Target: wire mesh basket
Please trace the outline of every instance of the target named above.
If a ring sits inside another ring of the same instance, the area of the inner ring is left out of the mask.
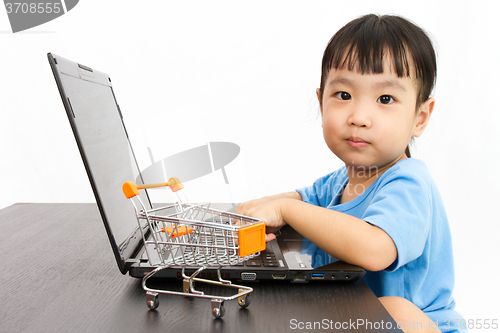
[[[183,184],[176,178],[170,178],[167,183],[144,185],[137,185],[131,182],[124,183],[122,188],[125,195],[133,204],[142,235],[146,253],[150,264],[157,267],[144,277],[142,283],[143,288],[146,292],[147,304],[150,309],[156,309],[159,305],[158,294],[170,294],[206,298],[210,298],[214,317],[219,318],[224,315],[224,301],[238,299],[238,304],[242,307],[247,307],[249,303],[249,294],[254,290],[249,287],[232,284],[232,281],[221,279],[221,268],[225,266],[237,265],[260,254],[265,248],[265,225],[263,221],[253,218],[210,208],[210,203],[190,204],[186,197],[181,199]],[[145,282],[160,271],[170,267],[182,267],[183,292],[148,288]],[[148,210],[138,195],[140,189],[155,188],[169,186],[179,199],[174,204]],[[206,295],[193,287],[195,281],[239,289],[232,296]],[[218,280],[210,280],[197,277],[206,268],[216,268]],[[187,275],[185,268],[195,269],[194,273]],[[146,224],[148,232],[143,231]]]

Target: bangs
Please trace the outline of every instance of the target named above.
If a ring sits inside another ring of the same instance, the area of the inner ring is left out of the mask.
[[[384,72],[384,63],[388,60],[391,64],[391,68],[385,68],[385,70],[392,70],[399,77],[409,77],[416,80],[419,87],[418,102],[423,102],[429,97],[435,82],[436,70],[436,62],[434,50],[431,42],[425,32],[412,23],[398,16],[379,16],[370,14],[351,21],[333,36],[324,52],[322,66],[322,79],[320,90],[323,91],[325,81],[330,69],[346,69],[350,71],[356,70],[363,74],[380,74]]]
[[[327,67],[331,69],[346,69],[350,71],[358,71],[362,74],[380,74],[384,72],[384,60],[389,60],[391,67],[386,69],[394,71],[398,77],[410,77],[410,68],[405,45],[396,41],[390,41],[394,43],[387,43],[387,41],[378,41],[374,39],[357,39],[343,45],[339,46]]]

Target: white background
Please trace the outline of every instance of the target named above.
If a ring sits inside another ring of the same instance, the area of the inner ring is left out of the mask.
[[[438,55],[438,80],[434,96],[437,102],[430,124],[413,148],[413,155],[425,161],[440,189],[447,208],[454,240],[457,308],[466,319],[500,319],[497,301],[500,289],[497,278],[500,248],[497,209],[499,205],[498,149],[500,53],[500,26],[494,1],[417,1],[256,1],[241,3],[210,1],[112,1],[82,0],[73,10],[53,21],[21,33],[11,34],[6,12],[0,9],[0,208],[19,202],[94,202],[93,196],[45,54],[52,52],[110,74],[140,166],[144,168],[150,164],[147,147],[151,147],[155,160],[213,141],[230,141],[241,146],[241,154],[226,167],[229,185],[225,185],[221,171],[187,183],[188,194],[192,201],[238,202],[311,184],[314,180],[342,165],[323,143],[315,91],[319,84],[322,52],[331,36],[348,21],[367,13],[400,14],[431,33]]]

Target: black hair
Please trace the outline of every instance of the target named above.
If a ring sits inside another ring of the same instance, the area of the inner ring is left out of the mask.
[[[330,69],[338,69],[359,70],[362,74],[383,73],[383,63],[386,51],[392,58],[393,67],[398,77],[411,77],[410,63],[413,67],[418,90],[416,109],[429,98],[435,84],[437,68],[435,52],[428,35],[420,28],[411,22],[399,16],[368,14],[351,21],[338,31],[330,40],[324,52],[322,63],[322,68],[320,88],[320,98],[322,99],[325,85]],[[411,157],[408,146],[406,152],[408,157]],[[411,61],[407,58],[411,56]]]

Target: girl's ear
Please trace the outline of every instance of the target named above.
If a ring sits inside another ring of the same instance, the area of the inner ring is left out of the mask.
[[[435,99],[434,98],[430,98],[423,103],[422,103],[419,109],[416,119],[415,128],[414,126],[413,135],[414,137],[418,137],[422,134],[425,129],[427,125],[434,108],[435,103]]]
[[[316,93],[320,107],[321,116],[323,115],[323,111],[322,104],[321,95],[320,88],[317,88],[316,91]]]
[[[323,113],[322,102],[320,88],[317,88],[316,91],[316,93],[320,107],[320,110],[322,122],[321,127],[323,127]]]

